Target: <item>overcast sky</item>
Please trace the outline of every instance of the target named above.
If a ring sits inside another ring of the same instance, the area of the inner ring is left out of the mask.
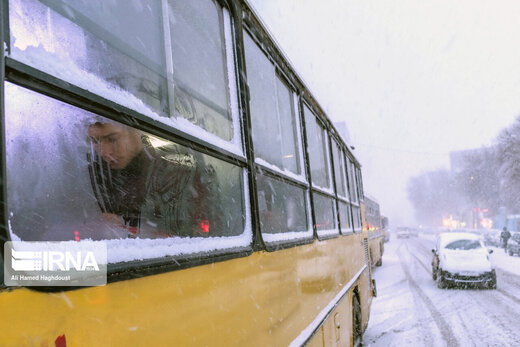
[[[362,0],[249,0],[252,5],[332,121],[346,121],[356,155],[363,166],[364,190],[380,202],[382,213],[388,215],[393,226],[413,222],[413,210],[407,198],[406,185],[410,177],[430,170],[449,167],[449,151],[489,146],[501,129],[512,123],[520,111],[520,1],[458,0],[388,0],[384,1]]]

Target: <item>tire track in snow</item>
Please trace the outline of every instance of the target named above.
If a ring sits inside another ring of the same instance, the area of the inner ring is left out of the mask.
[[[514,301],[519,304],[520,304],[520,299],[514,296],[502,289],[498,288],[497,291],[504,296]]]
[[[450,326],[444,319],[439,311],[435,307],[433,303],[430,299],[417,284],[411,275],[408,268],[404,262],[401,256],[399,256],[400,263],[403,270],[408,281],[410,286],[424,303],[431,315],[445,342],[450,346],[460,346]],[[400,252],[400,246],[397,250],[398,255]],[[413,255],[410,251],[409,253]]]
[[[466,324],[465,325],[464,319],[461,313],[461,310],[457,310],[456,313],[456,314],[458,317],[458,321],[466,332],[470,332],[470,330]],[[468,333],[470,334],[466,334],[466,338],[468,338],[473,346],[478,346],[479,344],[480,343],[476,343],[472,336],[476,334],[473,333]]]
[[[493,292],[481,293],[477,294],[475,300],[481,307],[486,309],[485,312],[486,316],[490,317],[492,322],[501,329],[501,337],[503,338],[505,334],[510,340],[508,341],[504,341],[504,345],[516,345],[520,339],[520,335],[515,328],[520,320],[520,316],[517,311],[505,302],[496,297]]]
[[[520,298],[511,293],[520,293],[520,276],[501,269],[496,269],[497,273],[497,276],[499,280],[497,284],[498,286],[497,291],[501,294],[512,300],[517,303],[520,303]],[[515,289],[507,291],[499,285],[502,283],[506,283],[507,285],[511,286]]]
[[[501,306],[510,312],[504,316],[513,317],[510,321],[518,322],[520,317],[516,311],[507,306],[508,305],[493,294],[497,292],[518,304],[520,299],[502,288],[493,291],[483,290],[472,293],[474,303],[478,303],[483,308],[493,307],[495,308]],[[495,323],[496,327],[500,329],[497,333],[504,332],[507,337],[517,342],[518,338],[515,331],[509,328],[510,324],[504,321],[506,317],[499,314],[489,312],[489,309],[482,311],[482,315],[477,315],[480,317],[487,317],[491,316],[494,318],[488,321],[492,324]],[[458,321],[461,325],[468,333],[466,338],[470,339],[474,346],[478,346],[483,340],[475,342],[471,335],[476,336],[488,341],[489,337],[485,334],[481,335],[480,327],[468,326],[465,321],[468,318],[457,311]],[[520,289],[520,276],[510,273],[497,267],[497,272],[500,282],[504,282],[514,287],[513,293]],[[427,247],[422,243],[417,240],[414,240],[415,247],[422,251],[421,253],[426,256],[427,251]],[[409,252],[421,265],[428,273],[431,273],[415,253]],[[489,305],[489,301],[494,301],[495,305]],[[502,342],[508,344],[505,340]],[[500,312],[504,312],[503,308]]]

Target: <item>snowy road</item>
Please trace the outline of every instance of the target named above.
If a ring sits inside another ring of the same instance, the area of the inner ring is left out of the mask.
[[[431,276],[431,262],[434,237],[420,236],[416,238],[404,239],[393,239],[385,245],[385,252],[383,258],[383,266],[374,270],[374,277],[377,281],[378,297],[373,300],[369,325],[364,336],[364,345],[370,346],[520,346],[520,257],[512,257],[505,255],[502,249],[491,248],[495,251],[491,256],[492,263],[496,265],[498,290],[460,289],[438,289]]]

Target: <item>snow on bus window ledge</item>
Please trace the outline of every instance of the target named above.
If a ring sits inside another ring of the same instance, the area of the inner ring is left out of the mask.
[[[180,256],[198,253],[206,253],[218,250],[237,248],[250,246],[252,241],[252,233],[250,228],[242,234],[237,236],[201,238],[203,237],[190,238],[172,237],[161,239],[139,239],[141,238],[129,239],[95,240],[86,238],[78,242],[87,241],[97,243],[105,243],[107,247],[107,257],[108,263],[115,263],[157,258],[168,256]],[[12,241],[22,241],[20,237],[11,230],[10,235]]]
[[[305,231],[297,231],[278,233],[262,233],[262,237],[265,242],[270,243],[284,241],[294,241],[304,239],[308,239],[313,237],[313,233],[312,229]]]
[[[342,228],[341,230],[341,234],[344,235],[350,235],[354,233],[354,230],[351,228]]]
[[[314,186],[313,184],[312,189],[320,193],[329,195],[333,195],[334,193],[332,189],[330,188],[326,188],[315,185]]]
[[[249,196],[249,190],[247,184],[247,173],[243,169],[244,195],[244,207],[245,219],[244,232],[236,236],[229,236],[202,238],[203,237],[192,238],[172,237],[160,239],[139,239],[141,238],[129,239],[94,240],[86,238],[82,240],[91,242],[106,243],[107,249],[107,259],[109,264],[114,263],[157,258],[168,256],[178,256],[244,247],[252,245],[252,237],[251,212],[248,198]],[[9,219],[8,224],[11,241],[23,241],[13,230]]]
[[[234,129],[240,126],[238,121],[235,116],[233,120],[234,132],[234,136],[231,142],[226,141],[217,136],[198,127],[182,117],[162,117],[145,104],[138,98],[129,92],[109,83],[93,74],[82,70],[71,61],[62,59],[46,50],[41,45],[37,47],[30,46],[23,50],[16,47],[12,47],[10,58],[40,70],[99,96],[133,110],[149,118],[179,130],[194,137],[204,139],[208,142],[239,156],[244,157],[240,141],[239,131]]]
[[[279,173],[282,175],[286,176],[295,180],[302,183],[307,183],[307,181],[303,175],[299,175],[294,173],[293,172],[286,169],[282,169],[275,165],[268,162],[263,159],[259,158],[256,158],[255,161],[256,164],[260,165]]]
[[[339,231],[336,227],[336,229],[318,230],[317,231],[318,236],[321,237],[334,236],[339,235]]]
[[[350,203],[350,201],[348,197],[344,196],[338,195],[338,200],[341,202],[346,203]]]

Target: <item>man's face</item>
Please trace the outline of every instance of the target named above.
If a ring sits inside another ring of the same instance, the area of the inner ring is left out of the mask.
[[[97,123],[90,126],[88,130],[88,135],[94,143],[96,152],[109,164],[111,168],[117,170],[125,168],[142,150],[143,146],[139,132],[131,130],[120,125],[107,123]]]

